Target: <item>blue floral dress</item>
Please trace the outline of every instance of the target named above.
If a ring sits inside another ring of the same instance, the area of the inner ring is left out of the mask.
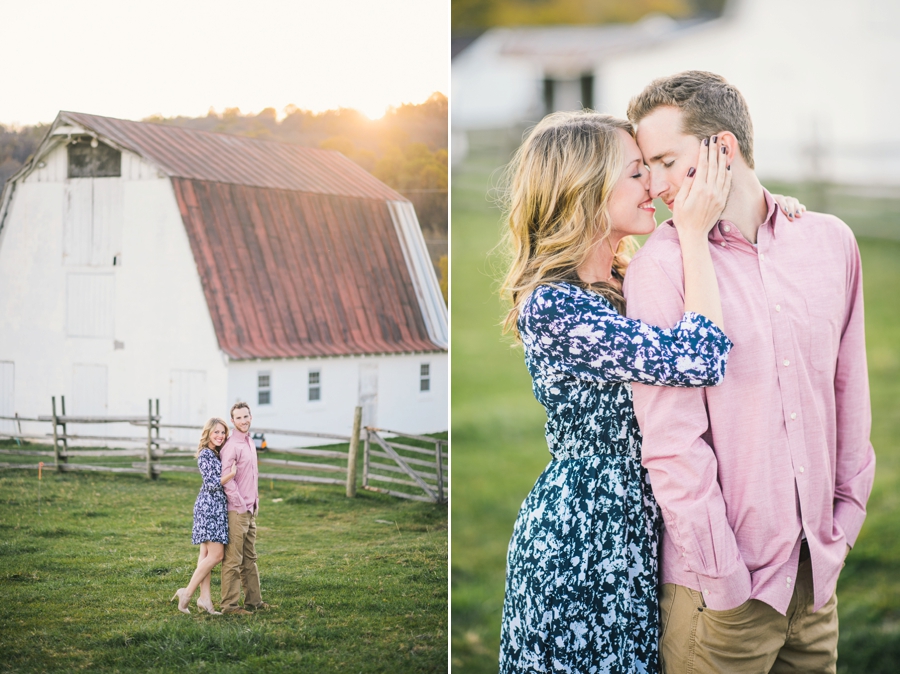
[[[535,396],[547,411],[546,437],[552,458],[521,507],[509,547],[501,640],[500,671],[584,674],[654,673],[659,671],[658,644],[657,559],[661,517],[640,457],[641,435],[633,412],[631,382],[670,386],[714,386],[722,381],[731,343],[720,329],[702,315],[689,312],[669,331],[621,316],[602,296],[567,283],[539,286],[524,303],[518,323]]]
[[[192,534],[192,544],[197,545],[204,542],[216,542],[224,544],[229,543],[228,532],[227,501],[221,481],[222,462],[211,449],[203,449],[198,456],[198,464],[203,481],[199,494],[195,503]]]

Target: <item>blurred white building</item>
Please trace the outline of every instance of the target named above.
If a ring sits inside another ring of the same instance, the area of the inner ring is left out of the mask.
[[[900,185],[900,127],[890,119],[900,103],[900,43],[895,34],[900,20],[900,3],[890,0],[730,0],[721,18],[700,22],[677,22],[654,16],[630,26],[556,27],[490,30],[453,61],[453,128],[457,136],[470,131],[528,126],[550,111],[588,107],[624,117],[629,99],[654,78],[690,69],[708,70],[723,75],[743,92],[754,120],[757,170],[765,179],[818,180],[861,185]]]

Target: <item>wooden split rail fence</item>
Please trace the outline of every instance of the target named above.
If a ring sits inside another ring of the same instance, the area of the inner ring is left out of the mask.
[[[402,498],[439,503],[447,503],[448,441],[446,440],[365,426],[363,471],[362,484],[364,489],[388,494]],[[433,445],[433,449],[414,446],[397,440],[408,439]],[[405,487],[402,491],[375,486],[372,481]],[[384,435],[394,436],[386,439]]]
[[[252,432],[283,440],[295,437],[312,438],[348,444],[348,450],[320,448],[269,448],[258,457],[260,480],[279,480],[344,486],[348,497],[355,497],[357,480],[357,458],[360,438],[364,439],[362,488],[404,498],[441,503],[446,503],[446,440],[361,427],[361,407],[354,411],[353,430],[350,436],[335,434],[252,427]],[[61,397],[58,410],[56,398],[52,398],[52,415],[33,418],[0,416],[0,421],[14,421],[17,433],[0,433],[0,437],[48,444],[52,441],[53,450],[30,450],[22,446],[10,449],[0,448],[0,455],[23,457],[53,457],[53,465],[59,472],[84,471],[143,474],[154,480],[163,472],[198,473],[194,458],[197,443],[165,439],[160,436],[161,429],[194,431],[199,438],[200,430],[198,426],[161,423],[158,400],[149,400],[147,416],[86,416],[65,414],[65,398]],[[68,432],[71,425],[116,424],[147,428],[144,436],[89,434]],[[53,432],[40,436],[22,434],[21,422],[51,424]],[[87,441],[140,446],[131,448],[74,449],[70,445]],[[69,462],[80,457],[96,459],[142,459],[114,465]],[[397,442],[397,438],[384,439],[385,434],[414,440],[434,446],[434,450]],[[0,462],[0,469],[38,469],[38,464]],[[370,481],[393,482],[398,488],[388,489],[371,486]],[[278,472],[262,472],[263,465],[276,468]],[[423,455],[429,455],[431,460],[423,460]],[[384,464],[372,458],[389,461]],[[308,460],[295,460],[294,455]]]

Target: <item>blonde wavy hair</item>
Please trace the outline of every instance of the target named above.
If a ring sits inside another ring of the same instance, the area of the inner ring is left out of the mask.
[[[623,169],[624,155],[618,130],[624,130],[634,138],[634,130],[628,121],[587,110],[576,112],[559,112],[548,115],[532,129],[506,169],[502,199],[507,226],[505,241],[510,260],[506,276],[501,286],[501,295],[512,304],[503,324],[504,333],[512,331],[519,339],[517,323],[522,304],[537,286],[557,282],[568,282],[599,293],[611,301],[620,313],[624,313],[625,301],[619,284],[600,282],[589,284],[578,279],[577,270],[588,258],[593,247],[607,241],[610,231],[609,202],[612,191]],[[613,272],[621,281],[635,245],[630,236],[620,242],[614,256]]]
[[[218,458],[220,448],[210,448],[209,446],[211,442],[210,437],[215,427],[220,424],[225,428],[226,434],[226,441],[228,436],[228,425],[223,419],[216,417],[212,417],[204,425],[195,458],[199,457],[201,451],[208,448],[212,450]]]

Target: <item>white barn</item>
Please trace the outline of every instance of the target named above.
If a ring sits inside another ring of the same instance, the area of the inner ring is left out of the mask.
[[[721,18],[698,22],[675,22],[656,15],[629,26],[549,27],[489,30],[453,60],[453,137],[484,129],[522,128],[536,122],[549,111],[587,107],[624,117],[630,98],[657,77],[692,69],[718,72],[739,88],[747,100],[754,122],[757,171],[765,179],[826,181],[854,185],[900,185],[900,129],[890,118],[900,104],[900,43],[895,34],[900,19],[900,4],[894,0],[729,0]]]
[[[3,187],[0,216],[0,415],[36,416],[49,413],[50,396],[66,395],[68,414],[144,415],[149,398],[159,398],[163,423],[200,424],[211,415],[226,416],[233,401],[247,400],[258,427],[348,434],[356,404],[364,407],[363,423],[417,434],[448,429],[447,312],[411,203],[337,152],[77,113],[60,112],[34,157]]]

